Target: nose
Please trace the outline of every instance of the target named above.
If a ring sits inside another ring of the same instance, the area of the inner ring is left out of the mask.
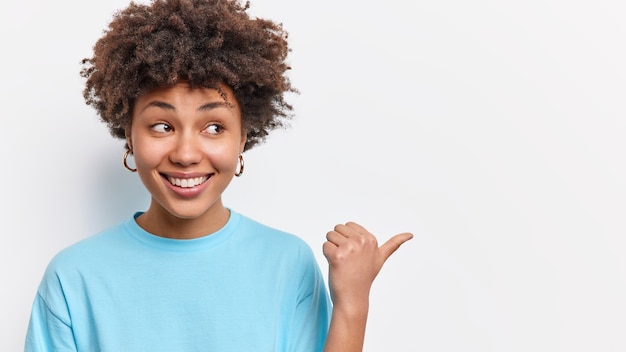
[[[202,154],[201,144],[199,140],[199,136],[195,136],[191,133],[184,133],[178,135],[169,156],[169,160],[173,163],[186,167],[199,163],[202,159],[203,152]]]

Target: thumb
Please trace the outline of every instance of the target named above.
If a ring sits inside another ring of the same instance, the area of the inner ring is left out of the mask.
[[[383,261],[385,261],[403,244],[407,241],[413,238],[413,234],[409,233],[402,233],[392,237],[382,245],[379,249],[381,256],[382,254]]]

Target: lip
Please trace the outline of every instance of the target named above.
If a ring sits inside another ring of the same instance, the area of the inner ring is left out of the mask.
[[[177,195],[184,198],[191,198],[196,196],[208,187],[209,183],[214,175],[215,174],[209,173],[210,174],[202,173],[161,173],[161,177],[163,178],[163,181],[168,188]],[[178,179],[187,180],[198,178],[206,178],[206,180],[199,184],[192,187],[183,187],[177,186],[173,184],[169,181],[169,178],[174,178]]]

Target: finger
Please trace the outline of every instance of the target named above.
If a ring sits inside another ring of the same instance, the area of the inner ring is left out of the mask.
[[[346,237],[339,233],[335,231],[329,231],[326,236],[326,239],[330,242],[337,246],[341,245],[341,244],[346,242],[348,240]]]
[[[382,245],[379,249],[384,261],[385,261],[403,244],[414,237],[411,233],[400,233],[402,234],[395,235]]]
[[[327,259],[329,262],[330,264],[330,259],[334,254],[337,249],[337,247],[334,243],[327,241],[328,242],[324,242],[323,247],[322,245],[323,254]]]
[[[335,226],[333,230],[339,234],[348,238],[352,237],[357,236],[359,235],[359,231],[351,225],[353,223],[348,223],[344,224],[339,224]]]
[[[344,225],[339,225],[339,229],[341,230],[343,235],[351,239],[358,239],[359,243],[363,244],[370,243],[378,247],[377,241],[375,236],[362,226],[356,223],[352,222],[348,222]]]
[[[356,232],[362,234],[370,234],[370,232],[362,226],[360,224],[353,222],[347,222],[345,225],[346,227],[351,229]]]

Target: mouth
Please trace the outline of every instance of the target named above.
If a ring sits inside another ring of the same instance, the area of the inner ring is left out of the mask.
[[[212,175],[207,175],[199,177],[185,178],[178,178],[166,175],[162,175],[171,185],[182,188],[192,188],[202,184],[208,180]]]

